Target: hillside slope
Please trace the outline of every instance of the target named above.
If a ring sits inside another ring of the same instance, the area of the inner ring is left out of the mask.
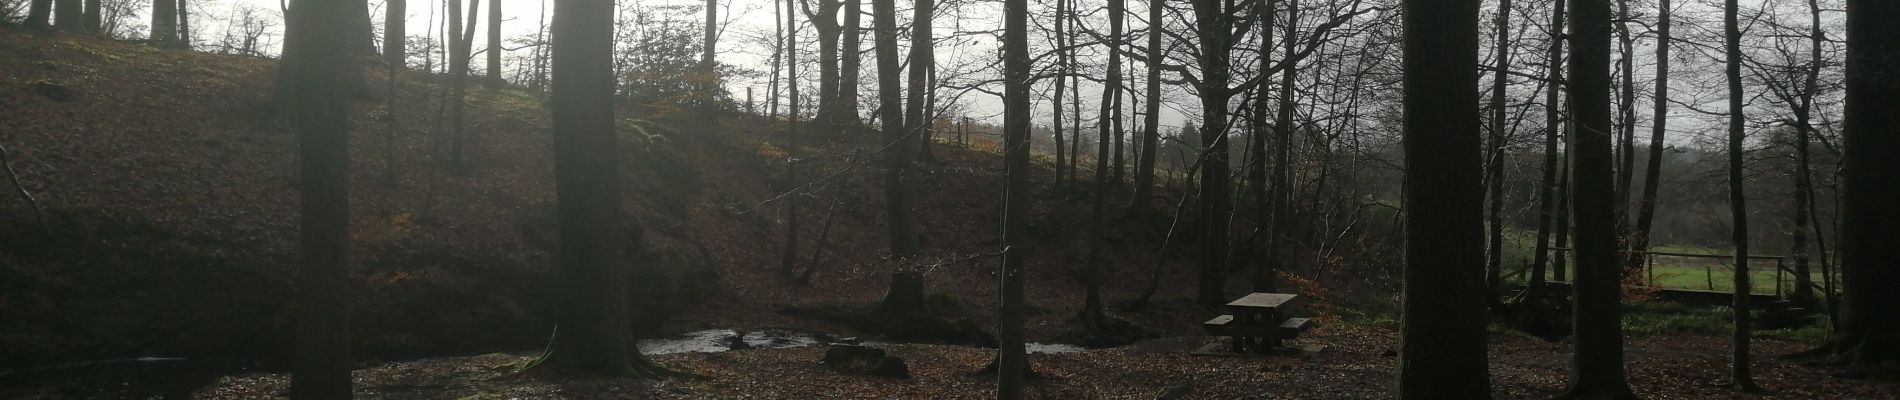
[[[0,32],[0,136],[27,191],[45,208],[46,226],[10,188],[0,199],[0,348],[9,349],[0,368],[34,366],[63,361],[150,355],[226,358],[274,364],[286,355],[295,264],[297,180],[293,134],[265,116],[275,68],[271,60],[171,51],[80,38]],[[548,116],[538,97],[520,89],[471,90],[466,167],[438,161],[449,140],[440,125],[440,76],[412,73],[400,75],[394,135],[384,106],[385,74],[371,70],[367,93],[356,105],[351,142],[354,329],[364,359],[535,348],[550,329],[545,310],[554,201]],[[841,331],[846,327],[781,313],[784,308],[875,302],[885,290],[883,203],[873,132],[827,133],[799,154],[813,191],[803,198],[801,259],[809,261],[827,214],[836,213],[811,287],[785,282],[776,272],[785,236],[782,125],[735,114],[707,124],[704,119],[623,111],[629,221],[641,228],[646,249],[631,258],[648,273],[635,301],[670,313],[649,315],[639,324],[653,331],[771,326]],[[942,260],[926,277],[933,290],[965,304],[965,313],[987,329],[993,325],[995,213],[1002,196],[999,156],[941,145],[923,180],[920,213],[926,260]],[[1055,194],[1042,170],[1031,231],[1038,237],[1031,267],[1031,340],[1052,340],[1074,330],[1067,321],[1081,306],[1081,286],[1069,270],[1082,268],[1084,198]],[[1183,259],[1161,257],[1153,227],[1116,225],[1107,248],[1110,300],[1134,295],[1159,270],[1161,307],[1124,318],[1165,334],[1195,332],[1203,313],[1183,303],[1191,277]],[[395,182],[385,182],[386,154],[393,154]]]

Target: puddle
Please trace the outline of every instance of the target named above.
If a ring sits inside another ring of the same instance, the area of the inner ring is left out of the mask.
[[[838,337],[820,333],[777,329],[747,330],[741,336],[739,331],[731,329],[711,329],[691,332],[672,338],[643,340],[638,345],[642,353],[652,355],[723,352],[736,349],[761,349],[794,348],[836,344],[885,345],[890,343],[849,337]],[[1087,350],[1074,344],[1026,343],[1026,351],[1032,354],[1057,354],[1081,352]]]

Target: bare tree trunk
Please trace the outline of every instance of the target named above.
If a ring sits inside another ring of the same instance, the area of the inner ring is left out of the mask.
[[[1577,398],[1635,399],[1624,374],[1623,340],[1620,309],[1621,279],[1616,213],[1617,197],[1614,184],[1615,164],[1612,148],[1616,135],[1610,112],[1610,45],[1611,29],[1609,0],[1573,0],[1571,4],[1570,93],[1569,157],[1576,241],[1574,253],[1577,259],[1576,277],[1573,281],[1575,304],[1575,342],[1571,386],[1566,395]]]
[[[1255,93],[1248,121],[1252,131],[1248,138],[1248,152],[1254,155],[1247,165],[1247,179],[1254,202],[1257,230],[1249,239],[1247,245],[1252,248],[1265,250],[1266,254],[1253,260],[1249,269],[1254,292],[1273,292],[1276,261],[1278,251],[1269,247],[1280,243],[1268,238],[1280,233],[1268,224],[1273,223],[1277,204],[1273,196],[1286,188],[1278,186],[1278,175],[1273,176],[1274,181],[1269,182],[1267,148],[1268,136],[1273,136],[1278,147],[1278,131],[1284,127],[1275,120],[1275,125],[1269,127],[1266,117],[1268,113],[1268,100],[1273,86],[1262,83]],[[1273,43],[1274,23],[1261,23],[1260,40],[1263,45],[1262,55],[1258,58],[1260,71],[1268,71],[1271,59],[1270,47]],[[1260,21],[1275,21],[1276,5],[1263,2],[1255,2]],[[1288,37],[1283,42],[1292,43],[1292,32],[1290,28]],[[1282,97],[1279,103],[1290,104],[1289,99]],[[1291,67],[1282,73],[1293,72]],[[1275,173],[1280,164],[1275,162]],[[1282,63],[1290,61],[1289,56]],[[1269,192],[1270,185],[1275,192]],[[1286,85],[1283,78],[1281,85]]]
[[[1294,186],[1290,172],[1292,160],[1292,137],[1294,129],[1295,87],[1299,70],[1296,49],[1300,12],[1299,0],[1285,0],[1289,2],[1286,36],[1282,41],[1285,53],[1281,62],[1284,66],[1281,72],[1280,96],[1274,129],[1275,136],[1273,182],[1269,207],[1272,211],[1271,224],[1267,234],[1266,255],[1263,266],[1263,284],[1256,283],[1256,290],[1274,290],[1272,280],[1276,277],[1286,239],[1291,234],[1292,208]]]
[[[1152,208],[1150,202],[1153,195],[1154,178],[1159,137],[1158,117],[1160,110],[1161,96],[1160,75],[1162,60],[1161,42],[1162,32],[1165,28],[1161,13],[1165,8],[1164,0],[1150,0],[1148,7],[1148,19],[1146,81],[1145,117],[1142,128],[1141,149],[1135,173],[1135,188],[1125,215],[1129,219],[1145,226]],[[1270,27],[1262,30],[1270,32]]]
[[[1490,147],[1485,169],[1488,208],[1487,215],[1489,229],[1487,258],[1485,262],[1486,303],[1494,306],[1499,305],[1498,296],[1503,287],[1501,283],[1504,223],[1502,218],[1505,187],[1504,157],[1506,149],[1506,91],[1510,66],[1510,14],[1511,0],[1500,0],[1495,22],[1497,27],[1494,45],[1496,49],[1496,65],[1493,71],[1492,94],[1489,107],[1491,112],[1489,143]]]
[[[1616,171],[1616,210],[1615,214],[1618,236],[1621,245],[1627,246],[1628,205],[1631,197],[1635,163],[1634,130],[1635,121],[1634,108],[1635,99],[1633,78],[1634,70],[1633,60],[1634,56],[1633,41],[1629,27],[1631,18],[1629,13],[1628,0],[1617,0],[1616,4],[1618,11],[1615,23],[1619,49],[1618,69],[1620,78],[1617,115],[1615,124],[1618,140],[1617,148],[1620,161]]]
[[[1737,0],[1726,0],[1724,8],[1726,63],[1726,72],[1728,91],[1728,193],[1731,215],[1731,232],[1734,249],[1733,269],[1734,293],[1732,309],[1733,313],[1732,383],[1739,392],[1760,392],[1759,388],[1754,384],[1750,370],[1751,317],[1750,312],[1751,288],[1748,269],[1749,251],[1748,217],[1746,208],[1744,158],[1745,125],[1743,90],[1741,78],[1741,59],[1740,40],[1742,35],[1737,16],[1739,6]]]
[[[1401,317],[1398,399],[1490,399],[1486,349],[1485,307],[1481,263],[1484,254],[1483,197],[1477,90],[1477,71],[1479,0],[1408,0],[1404,3],[1403,34],[1405,186],[1433,189],[1405,191],[1405,208],[1429,212],[1406,212],[1406,262]]]
[[[406,68],[406,0],[387,0],[384,25],[383,50],[384,62],[392,76],[397,72]]]
[[[503,51],[501,36],[502,15],[501,0],[489,0],[486,53],[486,77],[483,82],[487,88],[497,88],[503,85],[501,56]]]
[[[295,399],[343,399],[351,396],[349,314],[347,289],[349,285],[349,224],[348,83],[353,78],[346,46],[348,9],[344,3],[297,1],[286,12],[285,54],[294,54],[302,64],[287,71],[283,82],[301,97],[294,109],[285,109],[298,133],[300,183],[298,301],[291,397]]]
[[[83,0],[56,0],[52,11],[53,21],[53,26],[61,31],[72,33],[79,33],[84,32],[83,19],[84,13],[82,12]]]
[[[624,249],[629,243],[640,244],[637,225],[624,219],[621,208],[618,137],[614,129],[612,46],[613,2],[605,0],[556,0],[552,37],[552,111],[557,208],[560,235],[558,254],[556,334],[546,353],[531,368],[545,368],[592,375],[623,377],[660,377],[671,373],[642,356],[633,341],[629,317],[628,274]]]
[[[787,211],[786,240],[780,267],[781,273],[786,278],[791,277],[795,268],[799,241],[799,201],[801,196],[798,192],[802,189],[797,178],[798,119],[800,118],[798,77],[797,72],[797,24],[794,18],[797,14],[793,0],[786,0],[785,25],[789,27],[792,34],[786,35],[785,52],[787,63],[787,73],[786,86],[790,97],[786,125],[787,132],[786,159],[786,185],[793,193],[787,197]]]
[[[52,14],[53,0],[31,0],[27,16],[23,25],[36,30],[44,30],[49,29],[51,25],[49,20]]]
[[[165,48],[177,48],[178,35],[177,28],[177,7],[176,0],[153,0],[152,6],[149,38],[154,46]]]
[[[1550,40],[1546,55],[1548,64],[1547,78],[1550,82],[1545,93],[1545,135],[1542,177],[1539,187],[1539,211],[1537,239],[1534,250],[1532,267],[1524,297],[1529,305],[1520,310],[1520,323],[1527,322],[1532,318],[1541,316],[1546,310],[1542,308],[1543,291],[1546,280],[1546,268],[1550,261],[1550,248],[1553,220],[1557,212],[1553,196],[1563,177],[1558,173],[1559,165],[1558,159],[1560,135],[1559,126],[1561,122],[1560,95],[1562,75],[1563,38],[1562,40],[1564,0],[1556,0],[1552,6],[1552,13],[1549,23]]]
[[[1025,289],[1025,265],[1028,249],[1027,224],[1029,201],[1034,197],[1029,192],[1029,179],[1031,134],[1029,50],[1027,43],[1027,0],[1006,0],[1004,13],[1005,101],[1005,162],[1006,174],[1003,225],[1003,254],[1000,271],[997,376],[997,399],[1021,400],[1025,393],[1025,372],[1028,368],[1024,339]]]
[[[915,216],[916,183],[911,175],[919,147],[914,132],[906,129],[900,74],[897,40],[896,6],[894,0],[874,0],[874,38],[879,79],[881,125],[884,142],[886,207],[892,274],[890,290],[879,308],[887,314],[909,314],[923,311],[923,277],[914,260],[919,247]]]
[[[1891,45],[1900,42],[1900,27],[1892,22],[1900,20],[1900,3],[1874,0],[1848,0],[1846,86],[1846,111],[1842,176],[1844,188],[1841,223],[1841,266],[1844,279],[1842,322],[1834,350],[1853,369],[1872,367],[1900,358],[1900,313],[1893,310],[1900,301],[1900,293],[1887,285],[1900,281],[1900,271],[1891,260],[1891,238],[1900,237],[1900,210],[1892,207],[1891,201],[1900,195],[1900,185],[1894,182],[1900,175],[1900,157],[1893,157],[1892,149],[1900,148],[1900,116],[1891,112],[1900,108],[1900,79],[1891,72],[1900,69],[1900,50]]]
[[[860,80],[862,46],[861,31],[862,0],[844,0],[845,6],[842,37],[840,47],[841,58],[839,83],[837,84],[838,104],[834,111],[837,117],[842,118],[841,125],[846,126],[856,125],[861,121],[858,111],[859,96],[858,91]]]
[[[1227,3],[1220,0],[1193,0],[1196,36],[1201,42],[1202,50],[1197,57],[1202,75],[1198,87],[1202,110],[1202,144],[1206,152],[1201,176],[1199,218],[1201,247],[1197,303],[1206,306],[1217,306],[1225,302],[1224,293],[1231,211],[1230,184],[1229,179],[1228,102],[1232,96],[1230,60],[1226,52],[1234,47],[1232,43],[1233,10],[1226,7]]]
[[[180,49],[190,50],[193,46],[190,26],[190,17],[189,4],[187,0],[176,0],[179,38],[178,45]]]
[[[1650,139],[1643,191],[1640,200],[1636,224],[1630,239],[1632,244],[1627,255],[1625,270],[1640,270],[1651,246],[1651,235],[1664,153],[1668,110],[1668,91],[1671,15],[1671,0],[1659,0],[1659,11],[1656,29],[1658,39],[1653,125]]]
[[[816,11],[808,9],[808,16],[818,36],[819,53],[818,57],[819,83],[818,103],[816,121],[833,125],[833,129],[841,129],[842,125],[836,113],[839,103],[838,95],[839,75],[839,43],[842,27],[837,21],[837,15],[842,5],[839,0],[818,0]],[[807,8],[811,4],[807,1]]]

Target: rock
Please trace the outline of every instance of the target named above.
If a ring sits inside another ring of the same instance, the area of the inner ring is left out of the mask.
[[[907,364],[904,359],[900,357],[888,356],[883,349],[854,345],[839,344],[830,346],[821,363],[842,371],[890,378],[907,379],[911,377]]]
[[[1392,358],[1397,356],[1399,354],[1395,350],[1387,349],[1381,353],[1381,357],[1388,358]]]
[[[35,92],[40,95],[52,100],[62,102],[69,102],[77,99],[76,94],[64,84],[56,80],[40,80],[33,84]]]
[[[729,350],[743,350],[752,349],[755,347],[744,340],[745,331],[738,331],[733,335],[729,336],[724,339],[726,342]]]
[[[860,364],[869,365],[887,357],[884,351],[880,349],[856,345],[831,345],[827,351],[821,363],[834,366],[844,366],[850,364]]]
[[[907,365],[903,358],[893,356],[885,358],[870,369],[869,375],[891,378],[904,379],[912,378]]]

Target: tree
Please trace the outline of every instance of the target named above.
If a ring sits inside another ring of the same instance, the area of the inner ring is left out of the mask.
[[[1734,282],[1733,311],[1732,384],[1741,392],[1760,392],[1753,382],[1750,370],[1750,282],[1748,274],[1749,248],[1748,220],[1744,187],[1744,148],[1745,134],[1744,95],[1741,78],[1741,59],[1740,40],[1742,35],[1737,16],[1739,6],[1737,0],[1726,0],[1724,7],[1725,47],[1727,56],[1725,63],[1728,92],[1728,196],[1731,214],[1731,238],[1734,246],[1733,271]]]
[[[301,61],[295,68],[284,67],[287,78],[282,80],[303,97],[290,112],[290,120],[298,133],[300,183],[299,254],[297,329],[291,392],[295,399],[346,399],[351,397],[349,315],[347,290],[349,279],[349,224],[348,85],[355,71],[347,58],[347,6],[333,2],[298,1],[290,3],[286,20],[285,55]]]
[[[177,45],[178,48],[188,50],[192,48],[192,39],[190,26],[189,9],[188,0],[176,0],[179,38]]]
[[[38,30],[45,30],[51,27],[49,20],[52,12],[53,0],[31,0],[27,17],[24,23],[27,27]]]
[[[1200,95],[1202,111],[1202,147],[1204,151],[1200,172],[1198,223],[1200,230],[1201,250],[1198,273],[1197,302],[1204,306],[1216,306],[1226,301],[1223,291],[1227,269],[1227,252],[1232,204],[1229,179],[1228,102],[1237,90],[1229,87],[1232,72],[1229,53],[1234,46],[1232,35],[1235,16],[1230,3],[1220,0],[1193,0],[1196,35],[1201,43],[1197,59],[1201,73],[1198,79],[1190,77]]]
[[[797,178],[797,158],[799,106],[799,91],[797,76],[797,24],[794,18],[797,14],[793,8],[794,2],[787,0],[785,4],[787,9],[785,23],[793,34],[787,34],[784,51],[787,58],[787,75],[786,84],[789,97],[789,106],[786,124],[787,133],[786,158],[786,178],[787,186],[792,187],[794,192],[798,192],[799,184]],[[795,193],[787,198],[787,207],[786,242],[781,262],[781,274],[789,278],[795,269],[799,240],[799,195]]]
[[[861,67],[861,26],[862,0],[845,0],[842,37],[840,46],[841,62],[839,82],[837,86],[837,105],[833,111],[835,116],[843,120],[837,124],[844,126],[855,125],[861,121],[858,112],[858,91]]]
[[[923,277],[914,260],[919,247],[914,206],[917,192],[915,178],[910,176],[919,146],[914,132],[906,129],[898,54],[895,0],[874,0],[874,43],[877,61],[881,128],[884,143],[884,172],[890,261],[893,265],[889,292],[879,308],[887,314],[911,314],[923,311]]]
[[[1627,259],[1626,270],[1640,268],[1650,248],[1652,228],[1655,214],[1665,146],[1665,140],[1668,117],[1668,98],[1669,67],[1671,44],[1671,0],[1658,0],[1658,19],[1655,29],[1657,35],[1656,78],[1654,93],[1654,116],[1643,187],[1635,226],[1630,238],[1631,244]]]
[[[501,0],[490,0],[487,29],[486,60],[486,69],[487,75],[484,81],[485,86],[491,88],[500,87],[504,82],[502,76],[501,57],[503,50],[501,43],[501,27],[502,23]]]
[[[1524,296],[1529,305],[1520,310],[1520,326],[1527,325],[1530,320],[1546,315],[1542,302],[1547,266],[1550,262],[1550,248],[1553,220],[1560,209],[1553,200],[1556,189],[1566,177],[1559,173],[1559,151],[1561,112],[1559,107],[1560,85],[1554,84],[1562,81],[1563,32],[1565,0],[1556,0],[1551,4],[1552,9],[1548,27],[1550,35],[1546,56],[1547,70],[1546,78],[1551,82],[1545,89],[1545,134],[1542,176],[1539,186],[1539,212],[1537,237],[1534,250],[1532,266]],[[1559,228],[1554,231],[1560,235],[1563,229]]]
[[[385,65],[393,75],[396,71],[400,71],[406,68],[407,47],[406,38],[406,0],[387,0],[384,24],[383,47],[383,58]]]
[[[178,9],[176,0],[153,0],[150,31],[149,37],[153,45],[166,48],[176,48],[179,40],[177,21],[177,13]]]
[[[1900,49],[1891,45],[1900,42],[1900,27],[1892,23],[1900,20],[1900,3],[1876,0],[1847,0],[1846,105],[1842,177],[1844,187],[1841,224],[1841,266],[1844,279],[1842,323],[1832,347],[1840,360],[1856,370],[1900,359],[1900,312],[1895,309],[1900,303],[1900,292],[1888,286],[1900,280],[1900,272],[1886,248],[1894,237],[1900,237],[1900,210],[1887,203],[1900,196],[1900,157],[1892,157],[1891,150],[1900,148],[1900,116],[1891,112],[1900,108],[1900,77],[1890,73],[1900,69]]]
[[[618,137],[614,127],[612,49],[613,1],[604,0],[556,0],[552,32],[552,82],[550,108],[552,114],[559,242],[556,255],[556,333],[546,353],[530,367],[593,375],[631,377],[658,377],[669,373],[646,359],[633,344],[630,322],[624,230],[631,224],[621,216]]]
[[[82,0],[55,0],[55,6],[53,9],[53,26],[62,31],[72,33],[84,32],[82,17]]]
[[[837,20],[838,14],[842,4],[839,0],[819,0],[814,11],[810,0],[804,0],[805,15],[812,23],[818,35],[819,52],[817,61],[819,65],[818,111],[816,120],[826,123],[837,123],[834,109],[838,106],[839,64],[839,43],[843,28]]]
[[[1111,136],[1117,139],[1114,170],[1120,171],[1120,139],[1123,135],[1120,130],[1122,85],[1121,62],[1125,0],[1109,0],[1107,5],[1110,30],[1110,35],[1107,41],[1109,57],[1104,81],[1103,104],[1099,121],[1100,131],[1095,174],[1092,184],[1089,255],[1086,276],[1085,302],[1082,318],[1091,332],[1099,331],[1104,316],[1101,293],[1104,279],[1102,253],[1105,212],[1104,205],[1110,186],[1120,183],[1119,173],[1111,172],[1109,162],[1109,141]]]
[[[1027,0],[1005,0],[1005,79],[1005,146],[1006,190],[1004,202],[1003,231],[1004,253],[1002,259],[999,316],[998,399],[1015,400],[1024,398],[1024,372],[1027,368],[1024,338],[1024,308],[1025,265],[1028,249],[1027,224],[1029,200],[1033,195],[1029,192],[1030,144],[1030,64],[1027,42]]]
[[[1479,0],[1406,0],[1403,5],[1404,137],[1406,187],[1435,189],[1405,191],[1406,262],[1401,317],[1399,399],[1489,399],[1482,262],[1484,256],[1483,197],[1476,76],[1470,72],[1477,70]]]
[[[934,56],[935,48],[932,41],[932,22],[934,10],[933,0],[914,0],[910,53],[908,65],[908,93],[904,126],[905,134],[913,138],[912,142],[918,146],[917,154],[928,156],[929,139],[926,135],[930,124],[927,100],[932,90],[929,80],[929,72],[934,66]]]
[[[1621,275],[1617,238],[1616,199],[1613,183],[1614,163],[1611,149],[1615,128],[1611,125],[1609,65],[1610,11],[1609,0],[1572,0],[1570,4],[1571,25],[1568,94],[1571,120],[1568,125],[1570,192],[1576,266],[1573,282],[1575,347],[1571,383],[1566,396],[1575,398],[1635,399],[1624,375],[1620,305]]]
[[[464,166],[464,144],[466,140],[465,123],[466,92],[468,65],[471,61],[475,24],[477,19],[479,0],[469,0],[467,26],[463,25],[461,9],[458,0],[447,0],[449,11],[448,15],[450,42],[450,48],[448,60],[449,66],[450,93],[449,110],[451,147],[449,157],[450,164],[459,167]]]
[[[1163,64],[1161,45],[1162,31],[1165,27],[1161,14],[1165,7],[1164,0],[1150,0],[1148,7],[1148,25],[1146,57],[1146,97],[1140,151],[1135,172],[1134,193],[1127,208],[1126,217],[1139,223],[1145,223],[1151,210],[1150,199],[1153,195],[1154,175],[1159,137],[1158,117],[1161,103],[1161,71]]]
[[[1491,86],[1489,133],[1489,154],[1486,158],[1485,175],[1487,179],[1485,186],[1488,206],[1487,215],[1489,230],[1486,261],[1485,290],[1487,304],[1498,305],[1498,295],[1502,287],[1501,277],[1505,227],[1503,222],[1504,194],[1508,189],[1504,187],[1505,177],[1504,160],[1507,147],[1507,112],[1505,99],[1509,78],[1511,50],[1510,25],[1511,0],[1500,0],[1496,16],[1495,61]]]
[[[707,0],[705,6],[704,36],[700,64],[700,72],[705,80],[702,91],[708,106],[711,106],[716,99],[715,93],[718,89],[716,77],[716,51],[719,28],[717,17],[718,13],[718,0]]]

